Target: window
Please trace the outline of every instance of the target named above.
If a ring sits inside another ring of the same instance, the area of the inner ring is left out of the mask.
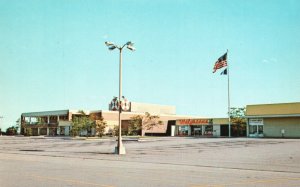
[[[207,125],[206,127],[205,125],[205,130],[204,135],[213,135],[213,125]]]
[[[250,125],[249,128],[249,134],[253,134],[257,133],[257,126],[255,125]]]
[[[188,130],[189,126],[179,126],[178,130],[178,134],[181,135],[185,136],[188,135]]]
[[[258,127],[258,134],[263,134],[263,126],[261,125],[259,126]]]
[[[249,125],[249,134],[263,134],[263,125]]]

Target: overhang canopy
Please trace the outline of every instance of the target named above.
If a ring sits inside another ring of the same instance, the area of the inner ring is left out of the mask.
[[[39,112],[23,113],[22,114],[23,117],[34,117],[49,116],[65,115],[68,115],[69,110],[58,110],[56,111],[49,111]]]

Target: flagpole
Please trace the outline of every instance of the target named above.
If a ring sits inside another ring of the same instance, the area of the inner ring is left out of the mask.
[[[230,111],[230,83],[229,79],[230,81],[229,77],[230,73],[229,74],[229,69],[228,54],[228,48],[227,50],[227,70],[228,86],[228,120],[229,124],[228,122],[229,126],[229,137],[231,137],[231,126]]]

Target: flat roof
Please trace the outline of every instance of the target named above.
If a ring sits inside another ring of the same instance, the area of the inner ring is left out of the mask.
[[[191,119],[204,118],[206,117],[198,116],[181,115],[171,114],[154,114],[150,113],[150,115],[156,115],[160,117],[164,117],[167,118],[169,117],[173,119],[174,120],[187,119]],[[141,115],[145,115],[145,112],[122,112],[123,117],[127,115],[128,116]],[[103,110],[98,112],[102,112],[104,114],[118,114],[118,111],[111,111]]]
[[[300,117],[300,114],[289,114],[285,115],[252,115],[244,116],[247,118],[273,118],[288,117]]]
[[[282,103],[268,104],[248,105],[246,107],[246,116],[248,117],[255,116],[259,117],[260,116],[268,116],[272,117],[281,116],[283,117],[294,116],[300,115],[300,102],[295,102],[293,103]]]
[[[36,117],[43,116],[60,115],[64,115],[68,114],[69,110],[56,110],[52,111],[48,111],[34,112],[22,113],[21,115],[24,117]]]

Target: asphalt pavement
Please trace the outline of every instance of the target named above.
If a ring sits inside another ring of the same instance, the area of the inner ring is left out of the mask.
[[[124,138],[124,144],[126,148],[127,155],[114,155],[114,148],[117,142],[115,138],[94,139],[61,137],[9,137],[1,136],[0,141],[0,186],[86,186],[116,187],[121,186],[185,186],[189,187],[220,186],[300,186],[300,139],[266,139],[232,138],[164,137],[134,138]]]

